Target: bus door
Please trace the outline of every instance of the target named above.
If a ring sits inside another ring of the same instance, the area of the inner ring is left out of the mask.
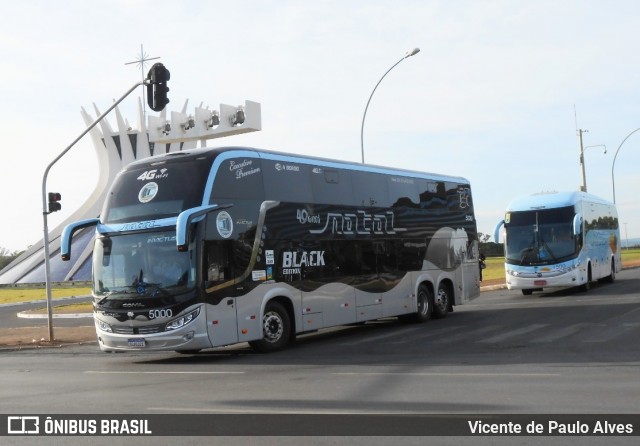
[[[221,346],[238,342],[237,317],[237,292],[233,274],[234,274],[232,248],[232,241],[214,241],[205,244],[204,261],[204,287],[206,307],[207,325],[208,336],[213,346]]]
[[[479,285],[480,281],[479,274],[479,262],[473,259],[470,261],[463,261],[461,267],[461,268],[456,269],[456,275],[455,279],[457,284],[462,284],[462,290],[458,293],[454,293],[459,296],[460,301],[454,302],[457,304],[463,304],[479,296]]]

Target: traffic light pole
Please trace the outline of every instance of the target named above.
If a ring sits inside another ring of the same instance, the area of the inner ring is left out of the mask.
[[[149,85],[149,79],[138,82],[133,86],[120,98],[110,107],[103,113],[65,149],[48,165],[44,172],[42,184],[43,227],[44,258],[45,272],[45,282],[47,307],[49,343],[54,341],[53,327],[52,318],[53,320],[51,289],[50,253],[49,248],[48,214],[49,214],[47,199],[47,190],[46,185],[49,172],[53,165],[58,161],[81,139],[134,90],[141,85]]]

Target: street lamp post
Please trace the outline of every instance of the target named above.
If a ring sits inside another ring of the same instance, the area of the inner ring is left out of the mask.
[[[364,165],[364,157],[363,134],[364,124],[369,104],[378,86],[390,71],[406,58],[413,56],[421,50],[418,48],[414,48],[412,51],[408,52],[398,61],[387,70],[377,83],[374,88],[367,102],[364,112],[362,120],[361,129],[361,146],[362,162]]]
[[[613,204],[614,203],[615,205],[616,201],[615,190],[614,173],[614,169],[617,156],[619,151],[622,146],[630,136],[634,134],[635,132],[640,131],[640,128],[638,128],[633,131],[626,136],[620,144],[614,156],[611,172],[612,180]]]

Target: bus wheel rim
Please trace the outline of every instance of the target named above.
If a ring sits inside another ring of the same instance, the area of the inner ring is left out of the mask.
[[[281,318],[278,314],[273,312],[270,312],[264,315],[263,322],[264,339],[270,342],[275,342],[279,340],[282,336],[284,329],[283,323]]]
[[[447,292],[443,289],[439,289],[441,290],[438,290],[436,301],[436,305],[441,309],[446,309],[448,305],[448,297]]]

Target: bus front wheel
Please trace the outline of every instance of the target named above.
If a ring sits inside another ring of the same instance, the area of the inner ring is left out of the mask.
[[[262,321],[262,339],[250,342],[251,347],[260,352],[266,353],[282,349],[287,345],[291,337],[291,323],[289,315],[285,308],[279,302],[269,302],[266,307]]]
[[[579,290],[583,292],[585,292],[589,291],[591,287],[592,275],[591,269],[591,265],[589,263],[587,271],[587,278],[585,283],[581,285],[580,284]]]

